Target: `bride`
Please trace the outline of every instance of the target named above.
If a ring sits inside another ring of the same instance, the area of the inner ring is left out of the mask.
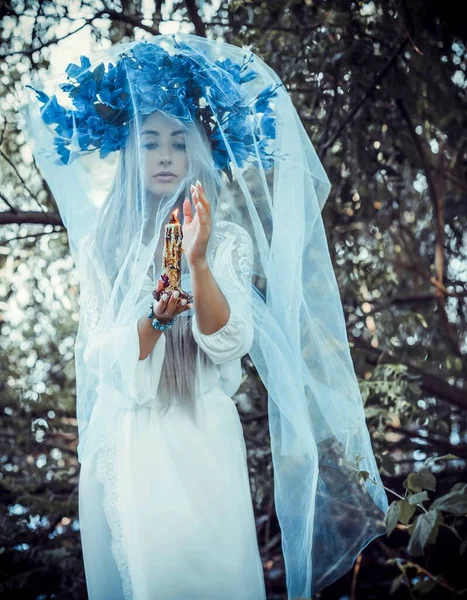
[[[123,598],[178,600],[184,598],[196,599],[259,600],[265,597],[262,567],[257,544],[242,430],[235,405],[222,387],[232,394],[239,382],[236,373],[240,371],[239,358],[248,352],[253,337],[245,315],[231,311],[208,266],[206,255],[210,232],[211,206],[202,185],[198,184],[191,189],[196,212],[193,217],[190,201],[181,194],[174,207],[183,202],[183,250],[190,269],[196,318],[189,327],[177,333],[157,330],[144,314],[138,322],[141,359],[137,371],[137,391],[133,407],[123,412],[117,425],[114,447],[103,447],[95,460],[83,462],[80,476],[79,507],[83,552],[88,590],[90,599]],[[145,168],[145,184],[152,214],[163,197],[171,197],[185,182],[190,166],[189,147],[197,157],[206,150],[206,143],[196,148],[201,129],[187,130],[179,121],[157,112],[145,119],[139,134]],[[183,400],[196,402],[194,381],[197,343],[207,358],[202,362],[203,400],[209,415],[209,436],[207,441],[188,417]],[[153,313],[164,325],[192,306],[174,295],[168,300],[154,301]],[[104,245],[109,234],[104,223],[97,228],[96,245]],[[160,242],[152,265],[161,265],[162,247]],[[243,233],[234,249],[234,259],[242,247]],[[103,207],[103,219],[119,206],[109,206],[108,211]],[[215,265],[227,275],[229,264]],[[216,249],[222,248],[223,236],[219,233]],[[152,290],[152,280],[148,275],[144,285]],[[129,146],[121,162],[134,151]],[[163,283],[159,277],[157,289],[162,290]],[[119,201],[111,195],[108,204]]]
[[[256,531],[242,427],[233,397],[242,382],[241,358],[248,353],[267,394],[268,430],[274,478],[274,506],[279,523],[288,599],[308,599],[350,570],[362,549],[383,532],[387,501],[371,445],[348,341],[340,296],[329,253],[321,212],[330,191],[329,179],[278,76],[249,50],[189,35],[179,34],[117,45],[68,65],[65,74],[48,74],[35,80],[26,103],[24,131],[37,163],[54,196],[65,226],[80,284],[80,318],[75,347],[79,479],[79,513],[86,580],[90,600],[265,600],[265,584]]]

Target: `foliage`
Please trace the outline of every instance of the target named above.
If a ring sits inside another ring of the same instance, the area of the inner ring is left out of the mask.
[[[326,168],[334,188],[322,214],[346,316],[348,336],[360,382],[366,417],[388,494],[395,499],[385,519],[389,535],[368,546],[350,574],[323,591],[321,599],[341,597],[447,598],[460,596],[467,586],[464,564],[467,539],[465,501],[467,339],[466,306],[467,157],[464,131],[466,127],[466,29],[458,5],[420,0],[322,1],[298,0],[221,0],[217,3],[189,0],[175,4],[120,1],[63,2],[9,0],[1,9],[0,107],[4,118],[0,145],[1,179],[0,305],[1,349],[0,492],[2,496],[0,582],[3,598],[85,598],[77,513],[76,423],[74,417],[73,343],[77,324],[77,288],[63,230],[52,196],[34,166],[15,123],[18,92],[29,71],[49,65],[69,43],[74,48],[87,43],[108,45],[122,39],[141,39],[153,33],[172,33],[175,28],[248,46],[279,73]],[[267,397],[250,360],[243,359],[244,383],[235,398],[243,421],[260,546],[270,600],[285,598],[278,523],[274,515],[272,473],[267,424]]]

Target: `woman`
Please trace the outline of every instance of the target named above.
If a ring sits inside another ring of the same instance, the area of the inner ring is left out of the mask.
[[[182,400],[193,402],[196,346],[190,327],[184,327],[178,321],[179,332],[155,330],[144,314],[138,322],[141,353],[137,398],[134,410],[125,411],[115,433],[118,444],[100,449],[95,460],[83,462],[80,478],[80,523],[87,585],[90,598],[138,598],[224,598],[257,600],[265,597],[261,563],[256,538],[242,430],[234,404],[219,385],[221,370],[212,360],[221,361],[230,344],[232,356],[245,354],[251,341],[240,321],[228,319],[230,310],[209,269],[206,256],[210,229],[210,203],[199,183],[191,193],[197,212],[193,216],[189,199],[184,200],[183,251],[191,272],[197,314],[208,308],[198,319],[215,330],[203,333],[196,327],[196,338],[211,358],[203,363],[204,400],[222,429],[213,432],[208,444],[187,417],[183,404],[177,404],[174,393],[178,382]],[[140,134],[141,155],[144,162],[148,221],[153,223],[160,204],[170,199],[171,209],[179,207],[180,187],[184,192],[190,167],[187,145],[193,149],[201,132],[159,112],[154,112],[144,120]],[[175,292],[169,300],[154,301],[153,310],[159,322],[166,323],[191,308],[191,304],[177,297]],[[156,398],[160,372],[168,379],[164,387],[173,410]],[[102,246],[107,238],[104,226],[98,227],[96,239]],[[158,243],[153,264],[162,264],[162,243]],[[146,276],[145,285],[149,292],[154,287],[152,277]],[[173,364],[182,364],[186,367],[173,377]],[[162,292],[164,282],[159,278],[156,288]],[[110,532],[103,510],[110,516]],[[135,151],[130,147],[124,151],[125,155]],[[202,148],[193,153],[199,158]],[[185,391],[181,383],[182,375],[185,380]],[[116,198],[110,194],[109,205]],[[111,534],[113,538],[113,556],[111,550]]]
[[[248,50],[180,34],[176,37],[157,36],[146,42],[122,44],[100,53],[92,65],[86,56],[66,68],[68,80],[58,86],[69,98],[48,95],[42,88],[49,84],[55,91],[57,77],[38,82],[34,89],[43,106],[39,112],[31,96],[26,130],[38,164],[57,201],[80,278],[80,321],[75,348],[80,474],[80,519],[87,582],[91,598],[258,600],[266,596],[255,530],[242,430],[232,398],[241,382],[240,358],[248,352],[268,393],[268,416],[274,474],[274,501],[280,525],[289,599],[308,598],[348,571],[363,548],[384,530],[383,520],[387,502],[372,451],[348,342],[340,297],[328,250],[320,212],[330,191],[328,178],[277,75]],[[159,270],[169,231],[164,228],[174,213],[184,217],[179,293],[178,299]]]

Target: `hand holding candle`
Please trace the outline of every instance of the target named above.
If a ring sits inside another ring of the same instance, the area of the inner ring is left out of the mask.
[[[163,285],[158,284],[156,288],[153,292],[153,297],[159,301],[164,293],[168,300],[172,301],[177,298],[180,303],[184,298],[188,302],[193,302],[193,296],[181,289],[181,266],[182,242],[183,234],[182,227],[177,217],[178,209],[175,209],[171,215],[170,220],[165,226],[165,241],[163,254],[161,279]],[[172,298],[172,295],[177,292],[176,297]]]

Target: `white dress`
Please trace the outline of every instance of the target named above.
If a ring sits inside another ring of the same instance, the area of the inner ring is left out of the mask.
[[[121,411],[114,439],[119,443],[107,444],[91,460],[82,462],[79,483],[79,506],[82,547],[89,600],[262,600],[266,598],[262,565],[258,547],[248,474],[243,430],[236,407],[231,397],[239,387],[241,376],[240,358],[250,350],[252,337],[245,334],[244,322],[233,309],[229,320],[218,332],[207,335],[200,333],[194,314],[192,324],[193,338],[211,360],[203,371],[203,402],[206,408],[208,441],[176,404],[162,418],[156,393],[164,357],[166,337],[161,335],[149,356],[138,364],[138,404],[130,410]]]

